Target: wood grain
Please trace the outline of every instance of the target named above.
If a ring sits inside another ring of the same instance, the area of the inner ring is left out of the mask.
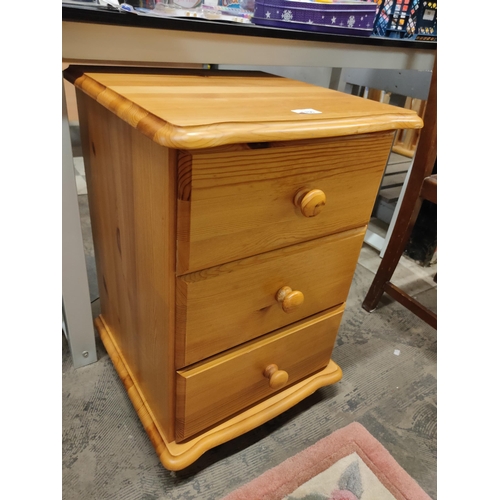
[[[410,158],[414,157],[416,149],[420,136],[420,129],[413,129],[411,130],[398,130],[396,133],[395,139],[392,150],[396,153]],[[417,113],[419,117],[423,118],[427,103],[426,101],[420,100],[415,98],[407,97],[406,102],[404,107],[407,109],[412,109]]]
[[[114,332],[116,342],[137,382],[137,386],[151,406],[161,433],[171,439],[173,434],[174,410],[174,373],[173,369],[175,318],[175,246],[176,152],[159,146],[121,120],[77,89],[81,133],[93,235],[102,316],[110,330]]]
[[[185,196],[178,201],[178,242],[179,258],[176,271],[179,275],[294,244],[367,224],[369,220],[393,140],[393,133],[378,133],[311,143],[286,145],[269,148],[232,152],[193,154],[190,162],[185,161],[182,180],[182,193],[189,193],[189,200]],[[314,217],[305,217],[294,203],[295,194],[304,188],[319,189],[325,193],[327,202],[320,213]],[[185,186],[190,178],[191,187]]]
[[[99,317],[96,321],[96,325],[104,346],[115,368],[163,466],[167,469],[174,471],[182,470],[192,463],[208,450],[237,437],[261,425],[287,410],[314,392],[321,387],[338,382],[342,377],[342,370],[334,361],[330,360],[326,368],[256,404],[250,408],[198,435],[181,443],[167,440],[160,432],[150,407],[142,394],[138,391],[129,367],[124,363],[122,355],[104,321]]]
[[[323,208],[326,203],[326,197],[324,192],[320,190],[316,189],[309,190],[307,189],[300,189],[294,198],[294,204],[299,207],[302,213],[306,217],[313,217],[317,215],[321,212]]]
[[[76,85],[102,312],[96,324],[104,344],[163,465],[172,470],[183,469],[210,448],[235,437],[276,416],[322,386],[338,381],[343,374],[330,358],[365,230],[390,150],[395,128],[421,128],[421,120],[415,113],[263,73],[69,67],[63,74]],[[318,108],[319,115],[295,114],[293,109]],[[280,302],[276,293],[286,286],[292,291]]]
[[[177,279],[176,367],[181,368],[249,340],[339,304],[346,300],[361,247],[366,227],[318,239],[183,276]],[[293,312],[285,313],[275,295],[282,286],[290,286],[304,294],[304,303]]]
[[[67,79],[128,123],[161,145],[179,149],[194,149],[241,143],[341,136],[371,132],[423,127],[421,118],[413,111],[370,101],[354,96],[281,77],[255,72],[169,70],[136,68],[109,68],[71,66],[63,72]],[[293,110],[312,108],[318,110],[321,114],[296,114]]]
[[[304,300],[304,296],[302,292],[298,290],[292,290],[292,287],[285,286],[280,288],[275,296],[278,303],[282,306],[282,310],[286,313],[290,313],[296,310],[303,304]]]
[[[274,390],[276,389],[280,389],[285,386],[288,382],[289,376],[287,372],[283,370],[280,370],[276,364],[271,364],[266,367],[263,372],[264,376],[269,379],[269,384],[270,388]]]
[[[266,368],[271,364],[275,364],[288,374],[288,386],[309,375],[324,368],[328,364],[335,341],[344,308],[342,305],[323,313],[295,323],[292,326],[250,342],[187,369],[178,371],[177,384],[176,440],[181,441],[209,427],[264,398],[272,394],[274,390],[270,385],[265,373]]]

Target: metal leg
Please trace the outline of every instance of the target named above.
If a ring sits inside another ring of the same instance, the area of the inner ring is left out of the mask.
[[[70,135],[65,96],[64,85],[62,85],[62,279],[63,319],[74,365],[77,368],[93,363],[97,360],[95,339],[90,302],[90,297],[79,211]]]

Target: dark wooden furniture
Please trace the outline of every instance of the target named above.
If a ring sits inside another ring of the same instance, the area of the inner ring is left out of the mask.
[[[431,326],[437,329],[437,314],[431,311],[390,281],[404,251],[419,213],[423,200],[428,200],[433,203],[437,204],[437,175],[431,175],[437,158],[437,58],[436,58],[433,71],[427,106],[424,118],[424,126],[422,130],[413,166],[408,180],[408,184],[390,240],[375,277],[362,305],[363,309],[369,312],[374,311],[385,292]]]

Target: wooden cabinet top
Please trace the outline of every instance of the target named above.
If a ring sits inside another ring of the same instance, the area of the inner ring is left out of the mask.
[[[130,68],[111,68],[71,66],[64,73],[65,78],[114,113],[161,145],[181,149],[197,149],[231,144],[323,138],[409,128],[422,128],[423,122],[414,111],[380,103],[286,78],[258,72]]]

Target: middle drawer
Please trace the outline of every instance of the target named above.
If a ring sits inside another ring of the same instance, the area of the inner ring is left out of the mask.
[[[346,300],[366,229],[364,227],[329,236],[182,276],[177,278],[176,317],[176,369],[181,368],[341,303]]]

